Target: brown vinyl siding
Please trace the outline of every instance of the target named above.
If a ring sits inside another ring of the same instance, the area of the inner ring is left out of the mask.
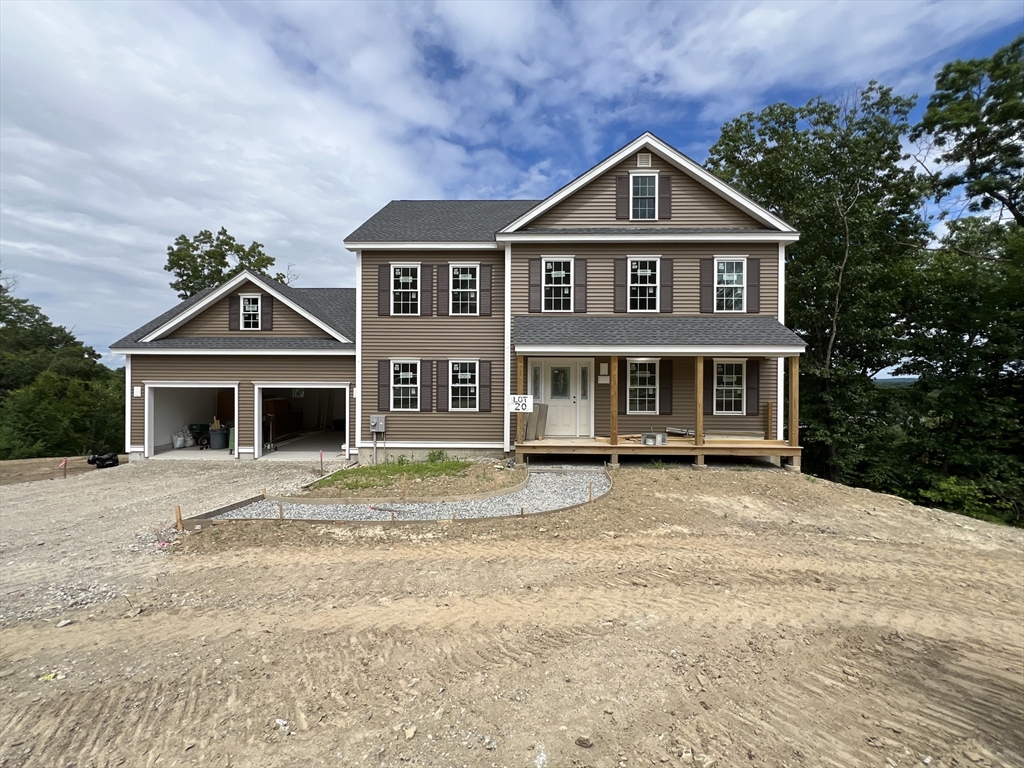
[[[672,218],[653,221],[631,222],[639,226],[745,227],[764,228],[762,224],[738,208],[734,204],[712,191],[652,152],[652,169],[672,176]],[[615,218],[615,177],[637,169],[636,158],[634,153],[624,161],[597,178],[531,222],[528,227],[615,227],[630,226],[630,221]]]
[[[132,386],[144,386],[144,382],[177,381],[239,381],[238,398],[239,422],[236,426],[237,444],[240,448],[254,447],[254,388],[252,382],[274,381],[287,382],[322,381],[350,382],[351,389],[355,388],[355,359],[353,355],[341,356],[328,355],[310,356],[288,355],[133,355],[131,359]],[[144,413],[146,397],[131,398],[131,444],[141,446],[144,442]],[[354,448],[355,398],[350,390],[349,411],[349,445]]]
[[[363,407],[360,439],[370,441],[369,416],[378,413],[378,360],[413,359],[434,361],[456,359],[491,360],[491,412],[436,412],[437,366],[432,366],[432,410],[428,412],[387,411],[387,442],[415,442],[442,446],[446,443],[502,443],[504,355],[504,252],[495,250],[436,252],[395,251],[384,253],[363,252],[361,269],[362,291],[362,379],[361,400]],[[492,316],[443,316],[419,317],[378,315],[378,265],[392,262],[415,263],[433,266],[435,305],[437,272],[451,263],[479,263],[492,265]]]
[[[228,322],[229,302],[231,297],[243,294],[263,293],[262,289],[250,283],[245,283],[239,289],[224,297],[167,335],[168,338],[189,337],[232,337],[239,336],[292,337],[297,336],[323,338],[332,338],[330,334],[320,328],[289,307],[278,298],[274,296],[273,319],[273,330],[229,330]]]
[[[674,259],[673,292],[673,315],[700,315],[699,272],[701,258],[739,255],[760,259],[760,315],[777,316],[778,288],[778,243],[647,243],[637,244],[619,243],[533,244],[513,244],[512,257],[512,315],[529,314],[529,260],[543,256],[573,256],[587,259],[587,308],[590,315],[614,315],[614,261],[618,258],[649,255]]]

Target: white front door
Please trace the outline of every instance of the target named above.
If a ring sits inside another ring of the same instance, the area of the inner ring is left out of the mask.
[[[552,437],[591,437],[592,432],[593,364],[591,360],[550,359],[531,360],[531,391],[535,401],[548,404],[548,411],[545,435]]]

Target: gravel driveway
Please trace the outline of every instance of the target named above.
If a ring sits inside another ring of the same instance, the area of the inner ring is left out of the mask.
[[[0,487],[0,625],[50,615],[69,609],[119,597],[165,572],[165,560],[159,537],[174,521],[174,505],[180,505],[184,516],[197,514],[259,493],[263,489],[277,494],[293,492],[320,473],[312,464],[289,462],[171,462],[149,461],[96,471],[63,480],[46,480]],[[340,463],[328,470],[342,468]]]

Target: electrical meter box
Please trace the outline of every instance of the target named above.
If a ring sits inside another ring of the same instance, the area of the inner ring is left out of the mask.
[[[370,415],[370,428],[371,432],[375,432],[382,433],[386,432],[386,415]]]

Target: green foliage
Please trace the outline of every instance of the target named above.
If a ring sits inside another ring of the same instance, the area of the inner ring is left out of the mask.
[[[971,199],[970,210],[976,212],[1005,206],[1019,226],[1024,224],[1024,83],[1024,36],[1020,36],[989,58],[954,61],[944,66],[936,78],[936,87],[921,123],[915,128],[914,137],[929,136],[936,146],[944,150],[939,158],[951,167],[936,179],[935,188],[940,197],[963,185],[966,195]]]
[[[446,452],[443,450],[433,450],[429,452],[428,451],[427,462],[445,462],[449,461]]]
[[[288,274],[278,273],[272,276],[269,271],[275,264],[275,259],[264,252],[262,244],[254,241],[247,247],[238,242],[222,227],[216,235],[208,230],[203,230],[191,239],[183,234],[178,236],[172,245],[167,248],[168,257],[164,269],[174,274],[176,279],[169,284],[178,294],[179,298],[186,299],[207,288],[218,285],[245,270],[270,277],[280,282],[291,283],[295,278],[289,267]]]
[[[348,490],[357,490],[371,488],[387,488],[392,487],[396,479],[405,473],[411,479],[462,475],[470,466],[470,462],[446,458],[443,451],[437,451],[430,454],[440,454],[442,458],[430,458],[426,461],[412,462],[403,456],[399,456],[405,463],[398,461],[392,464],[380,464],[339,471],[315,483],[312,488],[336,487]]]
[[[400,467],[406,466],[410,463],[410,459],[403,454],[401,454],[396,457],[396,465]]]

